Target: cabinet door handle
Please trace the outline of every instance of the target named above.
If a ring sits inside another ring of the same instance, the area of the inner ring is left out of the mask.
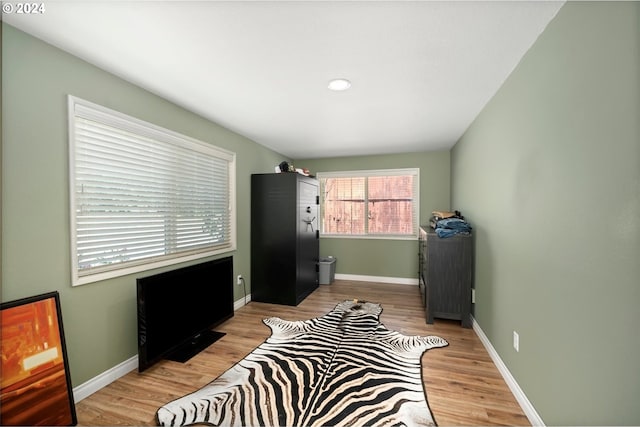
[[[311,226],[311,232],[315,231],[314,230],[313,222],[315,219],[315,217],[314,217],[310,219],[302,219],[303,222],[307,224],[306,225],[305,231],[307,231]]]

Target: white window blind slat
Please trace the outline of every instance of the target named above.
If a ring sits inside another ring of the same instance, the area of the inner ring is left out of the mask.
[[[74,285],[93,281],[92,276],[102,278],[124,274],[148,268],[178,262],[186,257],[192,259],[200,253],[204,256],[235,249],[235,155],[208,144],[192,139],[73,97],[69,97],[70,131],[70,172]]]
[[[124,132],[131,132],[143,138],[147,137],[153,140],[157,138],[161,139],[166,142],[178,145],[189,146],[195,151],[214,152],[216,156],[227,161],[231,162],[235,161],[235,154],[208,144],[204,144],[174,132],[134,118],[110,109],[70,96],[70,100],[77,101],[69,110],[73,110],[74,117],[88,119],[100,123],[108,123],[109,126]]]

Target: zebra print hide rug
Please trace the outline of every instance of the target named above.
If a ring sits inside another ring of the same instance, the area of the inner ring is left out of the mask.
[[[359,301],[344,301],[324,316],[304,321],[288,321],[273,317],[263,320],[273,331],[270,337],[246,357],[216,379],[197,391],[162,406],[156,413],[156,421],[163,426],[186,425],[198,423],[231,426],[350,426],[395,425],[424,426],[435,425],[422,384],[420,358],[427,349],[449,345],[444,339],[434,336],[408,336],[386,329],[378,320],[383,308],[378,304]]]

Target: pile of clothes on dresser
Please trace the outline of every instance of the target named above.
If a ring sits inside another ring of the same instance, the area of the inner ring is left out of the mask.
[[[470,234],[472,229],[468,222],[466,222],[464,218],[458,210],[453,212],[441,211],[433,211],[430,221],[430,225],[439,237],[444,238],[450,237],[459,234]]]

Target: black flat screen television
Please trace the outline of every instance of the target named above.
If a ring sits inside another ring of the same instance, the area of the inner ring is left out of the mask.
[[[224,334],[211,329],[233,316],[234,312],[233,289],[233,257],[226,257],[137,279],[138,352],[138,371],[142,372],[161,359],[166,359],[184,362],[207,347]]]

